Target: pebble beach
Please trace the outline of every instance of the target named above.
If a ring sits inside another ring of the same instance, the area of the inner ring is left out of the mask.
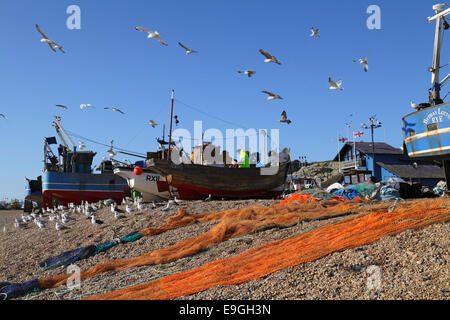
[[[368,245],[330,254],[317,260],[274,272],[265,277],[243,283],[238,285],[218,286],[187,296],[176,298],[183,300],[371,300],[446,300],[450,298],[449,238],[450,222],[444,222],[386,237]],[[203,213],[252,206],[269,206],[279,202],[274,200],[241,200],[237,201],[185,201],[168,212],[163,212],[164,204],[157,208],[144,210],[140,215],[126,214],[126,218],[117,220],[108,208],[100,209],[95,216],[105,223],[93,226],[85,216],[76,216],[67,224],[68,230],[57,231],[53,222],[49,222],[47,228],[39,229],[33,222],[22,228],[13,228],[14,217],[20,218],[22,211],[0,211],[0,226],[7,225],[6,233],[0,232],[0,282],[16,283],[66,273],[65,267],[45,271],[37,265],[41,261],[79,247],[105,242],[138,230],[162,225],[167,218],[177,213],[178,209],[183,208],[189,213]],[[83,280],[80,288],[71,290],[64,286],[29,294],[16,300],[63,300],[78,299],[97,292],[129,286],[145,280],[193,269],[209,262],[234,256],[268,242],[285,239],[306,230],[349,218],[340,217],[323,220],[304,222],[282,229],[270,229],[237,237],[214,245],[194,255],[165,264],[141,266],[121,271],[106,272]],[[144,237],[135,242],[119,245],[97,255],[75,263],[83,271],[106,259],[125,259],[139,256],[148,252],[166,247],[188,238],[207,232],[215,223],[197,223],[149,237]],[[367,282],[374,267],[379,272],[380,282],[375,289]]]

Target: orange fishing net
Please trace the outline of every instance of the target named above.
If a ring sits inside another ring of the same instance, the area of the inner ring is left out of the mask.
[[[131,287],[89,297],[88,299],[170,299],[199,292],[214,286],[237,284],[263,277],[278,270],[291,267],[299,264],[312,261],[331,253],[368,244],[384,236],[399,233],[407,229],[423,227],[431,224],[450,220],[449,200],[439,199],[437,200],[428,200],[398,207],[394,213],[382,212],[375,212],[334,223],[286,240],[271,242],[231,258],[215,261],[192,270],[171,275],[152,281]],[[248,224],[236,224],[234,229],[227,236],[237,235],[242,229],[253,230]],[[219,224],[216,228],[223,228],[224,224]],[[119,266],[126,266],[125,262]],[[147,259],[146,257],[142,257],[138,259]]]
[[[333,201],[309,201],[302,203],[294,201],[269,207],[261,207],[255,206],[242,209],[236,209],[219,212],[192,215],[183,210],[179,210],[178,214],[167,219],[165,224],[156,228],[148,228],[139,232],[149,236],[161,233],[168,230],[178,228],[199,222],[219,222],[207,232],[198,236],[183,240],[171,246],[158,250],[153,251],[135,258],[116,260],[105,260],[91,268],[81,273],[81,280],[105,272],[115,270],[123,270],[137,266],[168,263],[189,256],[206,249],[212,245],[242,235],[255,232],[269,228],[286,227],[297,223],[302,220],[323,219],[345,215],[354,212],[362,213],[373,212],[386,212],[389,204],[383,202],[376,205],[367,205],[365,200],[356,198],[352,201],[339,202]],[[55,288],[65,283],[70,275],[64,274],[38,280],[42,288]],[[416,208],[407,204],[403,209],[407,212],[420,213]],[[432,208],[438,208],[441,204],[437,200],[432,202]],[[361,228],[358,233],[361,238],[365,228]],[[356,240],[355,245],[359,245]]]
[[[360,205],[359,201],[341,203],[333,201],[311,202],[301,203],[294,201],[290,202],[285,205],[280,204],[269,207],[252,206],[247,208],[200,214],[188,214],[183,208],[175,215],[167,219],[165,224],[156,228],[148,228],[138,232],[150,236],[159,234],[168,230],[179,228],[199,222],[219,222],[207,232],[198,236],[186,239],[168,247],[145,254],[135,258],[119,260],[105,260],[88,270],[81,273],[81,280],[105,272],[115,270],[122,270],[143,265],[168,263],[194,254],[206,249],[212,245],[238,236],[276,227],[287,227],[297,223],[301,220],[323,219],[340,216],[356,212]],[[51,277],[38,279],[42,288],[53,288],[65,284],[70,274],[64,274]],[[380,207],[385,208],[386,204]]]

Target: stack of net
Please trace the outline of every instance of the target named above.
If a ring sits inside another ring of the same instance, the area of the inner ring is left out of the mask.
[[[233,257],[212,262],[192,270],[160,278],[156,280],[131,287],[89,297],[86,299],[171,299],[203,291],[214,286],[223,285],[235,285],[262,277],[279,270],[315,260],[334,252],[369,244],[384,236],[397,234],[408,229],[424,227],[431,224],[450,220],[450,211],[448,205],[448,200],[441,199],[425,201],[409,205],[399,206],[394,213],[382,212],[375,212],[337,222],[285,240],[271,242]]]
[[[296,224],[300,221],[331,218],[351,214],[358,210],[359,203],[328,201],[330,202],[311,202],[301,203],[293,201],[284,205],[280,204],[269,207],[252,206],[247,208],[200,214],[188,214],[183,208],[175,215],[167,219],[165,224],[159,227],[143,229],[139,233],[148,236],[156,235],[166,231],[179,228],[201,222],[218,222],[210,230],[203,234],[183,240],[171,246],[145,254],[135,258],[119,260],[106,260],[81,273],[81,280],[109,271],[117,271],[139,266],[169,263],[185,257],[191,256],[216,244],[238,236],[253,233],[271,228],[285,228]],[[38,280],[43,288],[52,288],[57,287],[65,283],[70,275],[64,274]]]

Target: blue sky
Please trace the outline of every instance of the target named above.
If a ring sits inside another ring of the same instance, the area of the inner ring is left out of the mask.
[[[228,1],[123,1],[1,0],[0,5],[0,26],[2,42],[0,53],[0,112],[7,115],[9,121],[0,120],[0,198],[23,197],[25,177],[34,178],[42,173],[43,137],[56,135],[51,124],[54,116],[59,115],[65,128],[82,136],[108,144],[112,138],[116,146],[142,153],[156,150],[156,137],[161,136],[161,125],[154,129],[147,125],[150,118],[168,127],[171,89],[175,90],[175,98],[205,112],[200,113],[176,101],[174,108],[181,122],[179,127],[192,131],[194,120],[203,120],[203,129],[216,128],[223,131],[237,128],[217,118],[249,128],[280,129],[280,147],[290,147],[294,158],[305,155],[309,161],[330,160],[337,152],[337,134],[347,135],[345,123],[354,112],[353,130],[360,130],[360,124],[375,113],[384,126],[376,130],[375,139],[400,147],[402,142],[401,118],[412,111],[409,101],[426,102],[431,77],[426,67],[431,66],[434,26],[425,19],[433,14],[431,7],[437,1],[331,1],[268,1],[264,0]],[[66,27],[67,7],[74,4],[81,8],[81,30],[70,30]],[[368,30],[366,8],[373,3],[381,8],[381,30]],[[66,54],[52,52],[46,44],[40,42],[40,35],[35,28],[36,22],[49,38],[64,46]],[[165,47],[155,40],[149,40],[144,33],[134,30],[135,25],[158,31],[169,46]],[[329,91],[328,76],[343,80],[344,92]],[[262,55],[257,51],[261,48],[276,56],[283,65],[266,64]],[[99,153],[93,163],[98,164],[108,148],[84,141],[88,148]],[[267,102],[262,90],[278,93],[285,100]],[[364,57],[370,58],[368,73],[351,60]],[[200,52],[186,57],[178,41]],[[290,125],[278,123],[284,109],[292,121]],[[320,28],[321,38],[309,38],[311,26]],[[239,69],[257,70],[253,78],[238,74]],[[442,63],[448,61],[448,45],[443,44]],[[117,105],[126,115],[102,109]],[[96,109],[80,111],[81,103],[93,104]],[[54,104],[63,104],[69,107],[68,111],[59,110]],[[370,137],[367,131],[362,140],[368,141]]]

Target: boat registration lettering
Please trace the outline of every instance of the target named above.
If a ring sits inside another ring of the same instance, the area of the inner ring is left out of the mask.
[[[146,177],[146,181],[153,182],[158,182],[160,181],[160,177],[158,176],[147,175]]]
[[[450,119],[450,115],[447,111],[443,110],[440,109],[442,108],[437,108],[439,109],[435,111],[431,113],[430,113],[424,118],[423,122],[426,126],[431,120],[431,123],[436,123],[443,122],[445,116],[449,121]]]

